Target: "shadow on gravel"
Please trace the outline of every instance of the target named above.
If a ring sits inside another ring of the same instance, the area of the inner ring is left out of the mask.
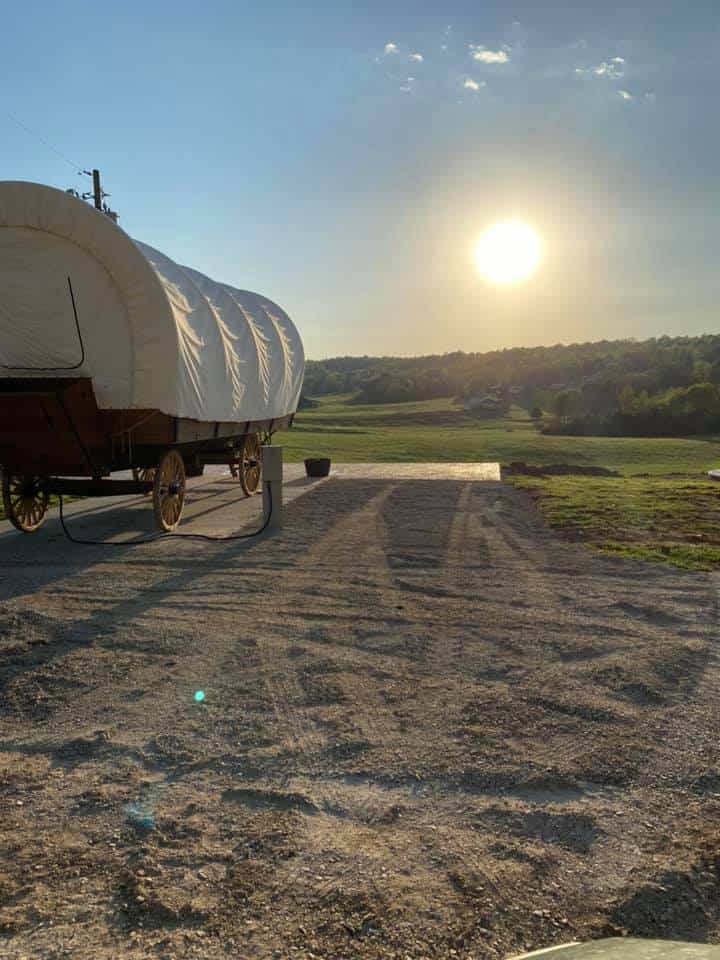
[[[55,508],[43,528],[35,534],[29,535],[10,530],[0,533],[0,603],[22,595],[30,595],[48,585],[106,562],[122,562],[130,558],[158,559],[152,546],[133,544],[132,540],[141,540],[156,536],[150,499],[142,497],[123,500],[109,509],[107,504],[95,505],[89,499],[86,507],[66,517],[66,524],[71,534],[79,539],[104,541],[122,534],[131,542],[124,544],[90,546],[71,543],[64,534]],[[214,545],[186,537],[190,532],[203,532],[197,521],[247,501],[244,493],[227,500],[228,487],[237,483],[224,478],[220,481],[193,487],[188,494],[188,504],[192,509],[192,516],[179,529],[176,541],[166,538],[160,541],[171,549],[185,537],[185,544],[193,543],[200,549]],[[291,490],[311,487],[317,480],[300,477],[284,485]],[[262,522],[259,496],[257,517],[249,521],[242,517],[237,530],[241,533],[247,525]],[[235,545],[242,549],[243,541],[236,541]],[[205,506],[201,511],[196,508],[201,503]]]
[[[329,481],[286,507],[286,521],[281,533],[265,533],[254,539],[215,543],[209,543],[179,536],[141,547],[124,546],[114,547],[76,546],[54,536],[51,527],[36,537],[9,533],[0,536],[0,545],[12,543],[13,554],[0,560],[0,602],[22,595],[28,597],[52,583],[83,575],[101,581],[110,572],[117,578],[117,565],[139,566],[151,572],[166,571],[168,575],[112,605],[101,606],[95,614],[74,620],[63,620],[26,610],[18,612],[0,609],[0,697],[10,683],[19,688],[16,696],[4,698],[14,712],[49,717],[53,711],[53,698],[45,695],[45,688],[52,689],[61,700],[62,677],[48,675],[53,663],[75,650],[101,642],[103,646],[122,645],[121,635],[131,623],[162,605],[166,619],[172,612],[172,596],[181,596],[207,572],[237,569],[238,578],[250,579],[254,590],[262,590],[262,582],[256,582],[258,565],[275,568],[259,576],[277,576],[283,567],[292,567],[347,514],[359,509],[378,493],[378,483],[370,481]],[[238,580],[230,590],[217,585],[203,605],[209,612],[224,599],[235,603],[243,586]],[[25,699],[23,678],[33,679],[36,672],[44,680],[42,698]],[[107,533],[106,515],[83,527],[82,535],[90,539]],[[256,557],[259,550],[263,554],[261,562]]]
[[[457,516],[459,500],[463,491],[467,486],[467,481],[428,482],[424,480],[413,481],[407,480],[390,493],[383,505],[382,516],[386,531],[386,555],[388,564],[394,574],[421,569],[439,569],[445,565],[450,533],[450,524],[438,524],[433,509],[439,496],[445,501],[448,517]]]
[[[65,518],[70,534],[81,540],[101,541],[100,545],[75,544],[66,538],[55,510],[42,529],[34,534],[25,534],[12,530],[0,533],[0,602],[22,595],[28,595],[54,582],[104,562],[117,562],[155,547],[132,542],[157,536],[150,501],[142,497],[129,501],[125,500],[115,508],[92,506]],[[230,501],[226,499],[201,511],[193,511],[192,522],[244,501],[244,495]],[[200,501],[210,501],[226,494],[224,489],[208,492],[206,487],[193,490],[189,503],[195,505]],[[120,534],[128,536],[128,543],[114,542],[108,545],[101,543]],[[172,545],[172,539],[165,538],[162,543]],[[183,535],[181,526],[178,539]]]

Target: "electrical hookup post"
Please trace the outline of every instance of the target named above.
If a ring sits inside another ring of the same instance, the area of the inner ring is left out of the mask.
[[[280,529],[282,525],[282,518],[283,448],[278,446],[264,445],[261,447],[262,461],[263,495],[263,511],[264,519],[267,524],[267,529],[271,531]]]

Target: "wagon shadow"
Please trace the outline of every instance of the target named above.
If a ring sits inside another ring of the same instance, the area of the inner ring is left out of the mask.
[[[71,534],[79,539],[102,541],[99,545],[74,544],[66,538],[61,526],[57,509],[53,510],[42,529],[30,536],[11,529],[0,532],[0,604],[19,596],[27,596],[56,581],[110,561],[120,561],[143,553],[149,558],[139,542],[156,536],[149,498],[141,497],[126,498],[112,504],[87,502],[81,509],[75,502],[71,516],[66,515],[66,524]],[[205,484],[189,491],[188,501],[192,514],[175,535],[177,543],[199,543],[187,534],[204,533],[196,528],[198,522],[222,511],[245,507],[228,525],[234,533],[247,532],[246,527],[261,524],[260,496],[249,499],[239,492],[229,499],[228,488],[237,487],[237,481],[222,478],[211,485]],[[283,487],[293,492],[318,486],[318,480],[301,477],[286,482]],[[104,542],[121,534],[127,537],[127,542],[114,541],[109,545]],[[163,542],[172,544],[174,540],[167,538]]]
[[[152,540],[157,534],[153,524],[153,515],[148,498],[138,497],[107,505],[107,502],[84,506],[80,509],[74,503],[71,515],[66,512],[65,521],[70,534],[80,540],[98,541],[97,545],[75,544],[68,540],[63,531],[57,510],[52,512],[43,528],[32,535],[22,534],[12,528],[0,533],[0,603],[21,596],[27,596],[54,582],[110,561],[121,561],[142,551],[143,541]],[[238,532],[249,523],[261,523],[259,497],[249,501],[240,493],[229,499],[227,487],[212,491],[204,487],[192,492],[187,501],[193,513],[177,535],[178,540],[188,533],[203,532],[195,529],[198,522],[216,513],[247,503],[249,509],[233,517],[231,525]],[[126,541],[111,540],[119,535],[127,537]],[[171,543],[169,538],[161,542]]]
[[[48,636],[38,644],[0,655],[0,694],[8,684],[45,667],[81,648],[96,645],[113,646],[129,625],[157,607],[163,606],[167,616],[171,613],[173,596],[181,596],[202,577],[214,571],[243,570],[251,566],[246,556],[263,547],[263,555],[254,562],[256,566],[273,568],[279,576],[283,567],[293,566],[293,558],[304,556],[310,546],[324,538],[346,513],[362,508],[363,504],[377,494],[377,484],[359,484],[352,498],[342,498],[338,509],[318,511],[317,501],[320,490],[311,491],[292,504],[294,508],[281,534],[266,531],[253,539],[207,544],[180,535],[149,545],[146,551],[125,543],[109,551],[107,547],[73,547],[62,539],[57,521],[48,523],[48,533],[31,537],[6,533],[0,536],[0,548],[12,543],[13,557],[0,560],[0,652],[3,639],[10,638],[19,617],[43,621],[37,625]],[[104,566],[119,561],[151,571],[159,569],[168,575],[88,616],[64,620],[2,606],[2,601],[23,595],[31,601],[33,593],[52,583],[85,573],[101,578],[105,575]],[[103,533],[103,518],[93,517],[82,533],[86,536]],[[208,610],[227,592],[227,586],[214,587],[207,604]],[[231,596],[237,597],[237,588],[234,584]]]

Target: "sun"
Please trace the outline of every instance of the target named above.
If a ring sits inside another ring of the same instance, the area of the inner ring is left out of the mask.
[[[510,285],[520,283],[528,279],[536,270],[542,258],[542,241],[537,231],[523,221],[513,220],[494,224],[486,229],[475,248],[474,255],[475,261],[480,272],[487,281],[496,285]]]

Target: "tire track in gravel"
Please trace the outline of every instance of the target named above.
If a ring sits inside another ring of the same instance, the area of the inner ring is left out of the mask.
[[[344,518],[305,551],[294,566],[283,574],[279,588],[291,599],[292,611],[284,603],[268,621],[266,635],[258,641],[263,681],[284,737],[284,747],[297,755],[283,782],[282,791],[308,798],[323,815],[305,821],[305,828],[321,843],[324,835],[330,847],[355,829],[383,817],[398,800],[396,791],[389,791],[372,777],[343,777],[327,767],[329,734],[316,716],[316,705],[307,705],[301,672],[315,669],[325,659],[343,675],[351,675],[352,683],[343,685],[352,722],[351,735],[362,748],[387,747],[402,738],[392,704],[385,698],[386,677],[407,670],[407,657],[395,655],[389,658],[385,649],[367,651],[362,644],[376,630],[413,629],[413,612],[395,584],[387,560],[387,531],[382,509],[398,487],[390,482],[363,505]],[[321,643],[312,636],[319,598],[316,591],[319,570],[333,576],[327,602],[339,615],[333,623],[333,632],[344,640],[336,644],[331,636]],[[286,881],[296,885],[303,881],[304,857],[300,857],[285,868]],[[312,658],[296,661],[290,656],[291,648],[308,647]],[[413,788],[399,787],[403,799],[410,799]],[[347,720],[334,733],[347,737]],[[289,617],[298,623],[297,631],[288,625]]]
[[[352,583],[352,607],[362,615],[371,610],[377,623],[394,634],[423,634],[435,627],[438,600],[407,590],[387,560],[392,557],[399,561],[405,547],[411,552],[416,547],[414,522],[405,524],[400,502],[391,506],[388,502],[392,496],[400,494],[400,488],[394,485],[355,518],[352,531],[339,530],[334,534],[337,545],[330,557],[333,568],[341,570],[362,560],[360,574]],[[332,770],[313,776],[299,774],[292,783],[313,798],[328,816],[314,820],[310,828],[318,842],[330,848],[336,843],[348,842],[353,830],[368,824],[391,822],[405,809],[419,813],[418,781],[404,772],[398,781],[380,768],[377,773],[342,777]],[[399,718],[404,715],[408,697],[414,697],[418,687],[407,689],[407,673],[421,668],[422,674],[438,675],[434,661],[437,642],[428,646],[427,656],[397,657],[390,663],[380,660],[399,681],[396,695],[393,680],[385,683],[376,669],[369,672],[359,669],[357,650],[363,640],[359,638],[358,647],[346,651],[355,672],[351,698],[353,718],[367,746],[380,747],[387,757],[383,762],[393,764],[392,753],[403,768],[407,760],[405,745],[413,740],[412,721],[407,732]],[[288,866],[288,877],[294,882],[302,879],[302,860]],[[389,866],[392,861],[392,851],[382,843],[376,850]],[[441,563],[444,551],[431,547],[427,560]],[[424,697],[436,698],[432,682],[424,693]],[[401,500],[413,504],[412,492],[404,491]],[[371,656],[363,653],[361,664],[369,666]],[[391,535],[387,521],[396,522]],[[384,506],[391,511],[384,517]],[[396,516],[396,508],[400,509],[400,520]],[[347,827],[338,826],[344,820]]]
[[[279,723],[287,730],[287,744],[292,751],[302,753],[305,765],[318,762],[327,743],[327,734],[318,727],[311,708],[304,704],[306,693],[299,675],[299,668],[288,655],[290,646],[308,641],[305,616],[312,620],[319,598],[308,591],[309,585],[317,583],[318,571],[326,570],[335,576],[328,601],[336,612],[339,600],[347,605],[349,613],[338,620],[334,629],[339,633],[352,628],[357,610],[372,611],[371,621],[384,622],[383,614],[392,610],[392,602],[386,595],[389,583],[382,545],[383,532],[379,520],[383,505],[394,489],[391,483],[339,523],[313,544],[281,578],[280,590],[292,597],[292,611],[285,609],[271,614],[266,635],[258,638],[258,650],[263,663],[262,677]],[[363,702],[357,713],[363,716],[368,707],[379,707],[379,698],[373,688],[372,675],[365,669],[361,668],[363,683],[352,690],[362,694]],[[357,671],[359,664],[353,661],[354,644],[350,647],[337,647],[331,643],[326,648],[340,665]],[[352,581],[348,582],[345,574],[353,571]],[[289,616],[298,629],[289,628]]]
[[[474,565],[470,566],[468,562],[470,531],[474,518],[472,510],[474,497],[474,485],[468,482],[463,487],[454,512],[449,531],[443,569],[445,581],[448,586],[468,598],[474,597],[477,580]],[[435,642],[433,656],[435,669],[442,675],[459,670],[468,670],[464,661],[468,639],[467,634],[461,630],[448,637],[446,642]]]

